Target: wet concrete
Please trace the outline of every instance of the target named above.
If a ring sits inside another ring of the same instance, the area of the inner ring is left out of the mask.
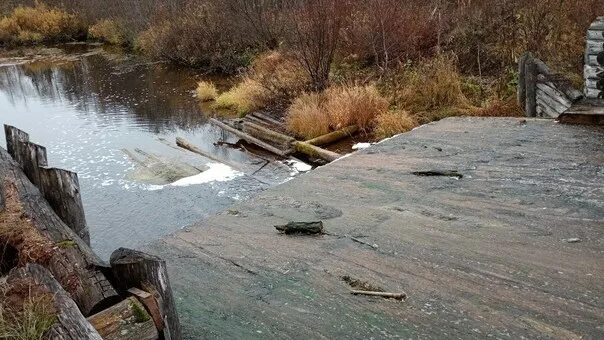
[[[383,142],[297,178],[149,246],[146,250],[166,258],[186,338],[272,338],[276,339],[347,338],[365,339],[378,338],[604,338],[604,329],[604,187],[604,129],[596,127],[566,126],[547,120],[449,118]],[[279,234],[274,227],[292,221],[311,221],[322,220],[328,234],[320,236],[291,236]],[[408,293],[406,302],[350,294],[350,288],[359,286]]]

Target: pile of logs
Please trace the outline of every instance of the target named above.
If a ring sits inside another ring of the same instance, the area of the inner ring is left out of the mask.
[[[525,53],[519,60],[518,99],[519,103],[524,110],[527,117],[536,117],[557,118],[574,104],[583,99],[583,94],[572,86],[570,80],[562,76],[551,71],[545,63],[535,57],[530,53]]]
[[[585,55],[584,77],[585,77],[585,91],[586,98],[604,98],[604,15],[596,19],[591,25],[587,33],[587,43]]]
[[[323,148],[321,146],[332,143],[347,137],[351,136],[358,131],[358,126],[352,126],[306,141],[299,141],[292,137],[247,120],[241,123],[239,129],[211,117],[210,122],[218,127],[235,135],[241,139],[249,143],[257,146],[280,157],[287,157],[297,152],[314,159],[319,159],[327,162],[331,162],[341,157],[341,155]]]
[[[181,339],[181,333],[168,278],[165,261],[147,254],[127,249],[118,249],[112,254],[110,264],[105,263],[90,249],[88,232],[83,211],[77,174],[65,170],[48,167],[45,148],[30,142],[27,134],[11,126],[5,126],[8,152],[0,148],[0,240],[14,252],[4,253],[1,260],[3,270],[8,263],[15,267],[7,274],[6,283],[25,282],[51,295],[57,315],[57,321],[47,335],[53,339]]]

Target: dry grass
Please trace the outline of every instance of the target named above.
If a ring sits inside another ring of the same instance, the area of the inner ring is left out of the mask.
[[[0,307],[0,339],[29,340],[40,340],[44,338],[44,334],[53,326],[56,321],[56,311],[53,305],[53,298],[51,294],[42,291],[37,287],[28,282],[13,282],[10,286],[2,287]]]
[[[200,101],[204,102],[215,101],[218,96],[218,91],[214,83],[205,81],[199,81],[196,90],[197,97]]]
[[[279,51],[270,51],[256,57],[253,62],[249,73],[249,77],[261,84],[275,100],[287,100],[295,97],[301,94],[308,88],[310,81],[308,75],[296,60],[291,56]]]
[[[409,131],[418,125],[418,123],[416,119],[406,111],[389,111],[376,116],[374,134],[376,138],[381,139],[387,138],[401,133]]]
[[[306,139],[310,139],[330,132],[330,120],[328,115],[324,108],[324,94],[309,93],[302,95],[293,101],[288,110],[286,120],[287,129],[297,135]]]
[[[270,96],[262,85],[256,81],[250,78],[245,78],[242,82],[236,85],[228,91],[218,96],[213,106],[216,109],[227,109],[236,111],[240,116],[244,116],[249,112],[260,109],[269,103]]]
[[[95,24],[90,27],[88,31],[88,35],[90,38],[106,42],[110,44],[117,45],[127,45],[128,41],[124,29],[121,24],[113,20],[105,19],[99,21]]]
[[[84,30],[80,21],[73,15],[58,9],[51,8],[41,3],[38,3],[33,7],[18,6],[10,15],[0,19],[0,44],[8,45],[31,44],[46,42],[53,42],[73,40],[81,36]]]
[[[331,88],[326,91],[326,101],[324,106],[330,118],[331,125],[335,130],[352,125],[357,125],[364,130],[371,128],[372,123],[375,118],[388,110],[389,103],[379,92],[375,86],[361,86],[341,87]]]

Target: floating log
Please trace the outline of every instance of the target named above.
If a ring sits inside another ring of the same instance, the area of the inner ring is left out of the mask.
[[[351,136],[356,133],[359,129],[357,125],[352,125],[341,129],[306,141],[306,143],[317,146],[320,146],[330,144],[340,140]]]
[[[134,287],[145,290],[143,285],[149,285],[156,289],[161,298],[160,310],[165,328],[161,332],[164,339],[180,340],[182,337],[181,329],[169,280],[165,261],[157,257],[141,252],[124,248],[120,248],[113,252],[110,259],[112,271],[116,284],[121,291],[125,292],[132,287]]]
[[[293,137],[282,134],[261,126],[250,122],[244,122],[243,127],[243,132],[247,133],[253,137],[269,142],[287,149],[291,148],[291,144],[296,141]]]
[[[82,312],[86,316],[113,304],[120,298],[102,272],[107,266],[73,230],[67,226],[64,222],[55,212],[40,192],[25,175],[20,167],[4,149],[0,147],[0,192],[3,197],[4,209],[0,214],[5,214],[0,221],[0,225],[4,224],[13,228],[19,228],[17,235],[26,236],[10,238],[6,241],[20,253],[22,261],[36,262],[45,265],[59,282],[66,289]]]
[[[404,293],[397,293],[381,292],[373,291],[355,290],[351,290],[351,294],[356,295],[378,296],[381,297],[386,298],[390,298],[398,300],[403,300],[408,296]]]
[[[88,318],[88,320],[98,332],[103,339],[108,340],[157,340],[159,335],[153,320],[140,302],[135,297],[131,297]]]
[[[285,234],[323,234],[324,230],[322,221],[318,221],[314,222],[290,222],[285,225],[276,225],[275,228],[279,231]]]
[[[341,157],[341,155],[337,153],[327,150],[321,148],[310,144],[305,142],[297,141],[293,143],[294,149],[298,152],[305,154],[308,156],[316,158],[325,160],[331,162]]]
[[[5,132],[9,153],[20,166],[27,177],[40,191],[58,216],[89,245],[90,239],[81,198],[78,178],[76,173],[65,170],[47,167],[47,153],[45,147],[30,142],[28,134],[12,126],[4,125]]]
[[[225,124],[213,118],[210,118],[210,122],[223,129],[224,130],[229,132],[235,135],[249,143],[256,145],[264,149],[281,157],[286,157],[292,152],[289,150],[281,150],[261,140]]]
[[[78,307],[71,297],[55,279],[49,271],[40,265],[34,264],[27,264],[27,266],[12,270],[7,279],[7,284],[23,284],[24,282],[30,285],[32,291],[39,291],[50,294],[56,314],[56,322],[45,334],[45,339],[72,340],[88,339],[89,340],[102,340],[101,336],[82,314]]]

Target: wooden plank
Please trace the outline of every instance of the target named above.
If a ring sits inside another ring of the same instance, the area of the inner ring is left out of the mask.
[[[126,291],[132,287],[143,289],[143,285],[147,283],[154,287],[160,293],[162,300],[161,309],[163,322],[165,327],[161,332],[165,339],[179,340],[182,339],[181,328],[173,297],[165,261],[160,258],[138,251],[122,248],[120,248],[113,252],[110,258],[111,268],[117,283],[122,291]]]
[[[250,115],[261,120],[268,122],[277,126],[283,126],[284,123],[281,121],[275,119],[263,113],[259,112],[255,112],[251,114]]]
[[[98,332],[103,339],[108,340],[153,340],[158,339],[159,335],[153,320],[147,312],[142,304],[138,301],[136,297],[130,297],[92,316],[88,317],[88,320]]]
[[[340,140],[351,136],[356,133],[359,129],[357,125],[352,125],[336,131],[311,139],[306,141],[306,143],[317,146],[325,145],[333,143]]]
[[[586,98],[591,99],[598,98],[602,98],[604,91],[599,90],[597,89],[589,88],[585,88],[585,90]]]
[[[29,135],[23,131],[12,126],[4,124],[6,143],[8,152],[17,163],[22,164],[20,157],[20,155],[15,152],[15,146],[19,141],[24,142],[29,141]]]
[[[544,83],[537,83],[537,89],[542,92],[538,92],[538,96],[544,94],[548,96],[555,101],[564,107],[569,108],[572,104],[572,102],[560,91],[556,88],[554,84],[548,82]]]
[[[56,323],[45,334],[45,339],[70,340],[77,340],[81,339],[94,340],[102,340],[101,336],[89,322],[84,317],[76,304],[69,295],[46,268],[39,265],[30,263],[20,268],[11,271],[7,279],[8,285],[28,283],[30,289],[43,291],[51,294],[56,313]]]
[[[530,52],[526,52],[518,59],[518,76],[517,95],[517,99],[519,104],[522,108],[526,107],[526,87],[525,74],[526,62],[530,56]]]
[[[525,63],[525,76],[526,92],[525,115],[528,117],[536,117],[536,94],[537,72],[537,65],[536,65],[533,57],[529,54]]]
[[[28,238],[18,237],[8,240],[11,245],[27,256],[26,261],[43,263],[60,283],[65,287],[84,315],[89,315],[113,303],[119,298],[117,293],[101,270],[107,266],[90,248],[57,214],[40,192],[23,173],[18,165],[4,149],[0,148],[0,188],[6,206],[11,206],[16,211],[12,215],[4,216],[0,223],[8,223],[13,226],[19,226],[22,233],[27,232]]]
[[[537,106],[540,107],[541,116],[544,117],[553,118],[557,118],[560,114],[555,108],[550,106],[549,103],[547,103],[540,98],[538,96],[537,101]]]
[[[153,290],[153,294],[134,287],[129,289],[127,291],[137,298],[145,307],[145,308],[153,320],[155,324],[156,329],[160,331],[164,329],[165,325],[163,323],[160,306],[159,300],[154,294],[160,295],[154,288]],[[144,288],[147,289],[147,287]]]
[[[235,135],[249,143],[253,144],[262,148],[281,157],[287,157],[292,152],[289,150],[281,150],[248,134],[236,129],[221,122],[213,118],[210,118],[210,122],[226,131],[227,131]]]

